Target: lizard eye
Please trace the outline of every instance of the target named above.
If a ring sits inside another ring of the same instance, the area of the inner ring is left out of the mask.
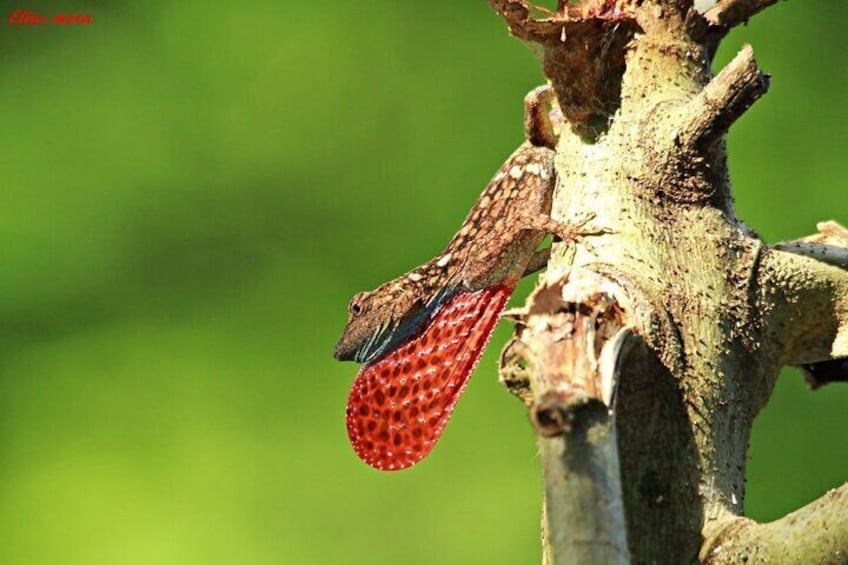
[[[363,313],[367,310],[367,303],[368,293],[358,293],[352,298],[348,307],[350,314],[354,316],[357,316]]]

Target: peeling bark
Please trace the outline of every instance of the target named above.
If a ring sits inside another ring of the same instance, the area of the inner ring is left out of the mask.
[[[727,31],[774,2],[770,0],[725,0],[700,14],[689,0],[585,0],[574,5],[561,2],[558,13],[537,9],[520,0],[488,0],[514,33],[537,52],[567,123],[560,128],[556,161],[558,184],[551,216],[564,222],[595,215],[593,222],[610,229],[575,246],[555,242],[545,280],[522,309],[510,314],[517,323],[516,334],[502,356],[501,380],[525,403],[540,446],[545,492],[543,551],[547,563],[598,562],[734,562],[730,556],[766,559],[785,555],[787,545],[821,549],[824,561],[837,561],[848,552],[844,487],[775,523],[761,525],[744,518],[745,459],[752,422],[769,398],[782,365],[802,366],[813,388],[848,378],[848,230],[833,222],[820,224],[818,235],[769,246],[738,220],[733,206],[724,138],[728,130],[768,88],[768,76],[760,70],[748,45],[714,77],[709,66],[718,43]]]

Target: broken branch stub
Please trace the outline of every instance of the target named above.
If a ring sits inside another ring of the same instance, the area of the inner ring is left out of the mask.
[[[561,3],[556,13],[535,7],[522,0],[488,0],[490,4],[509,26],[510,33],[520,38],[539,54],[545,75],[550,81],[556,93],[559,105],[573,131],[582,137],[593,138],[607,129],[609,119],[621,104],[621,78],[624,74],[626,47],[639,26],[624,2],[584,2],[580,4]],[[533,12],[542,13],[546,18],[533,18]]]
[[[770,6],[778,2],[776,0],[720,0],[704,13],[704,17],[710,25],[720,28],[726,33],[730,29],[742,23],[746,23],[748,19],[757,13]]]
[[[798,365],[804,374],[806,380],[813,390],[834,382],[848,382],[848,348],[843,344],[848,342],[848,333],[848,307],[846,296],[848,292],[844,276],[837,279],[819,278],[823,282],[811,291],[820,296],[820,301],[806,299],[803,303],[809,307],[818,302],[826,308],[825,312],[820,314],[814,325],[815,330],[824,334],[825,352],[824,359],[804,359]],[[848,271],[848,229],[835,221],[830,220],[817,223],[818,233],[805,237],[772,245],[772,249],[786,252],[799,258],[813,259],[819,263],[839,268]],[[828,324],[823,323],[831,311],[835,318],[831,332],[826,331]],[[803,269],[802,275],[808,274],[808,269]],[[815,332],[808,332],[807,339]]]
[[[834,266],[848,269],[848,229],[834,220],[830,220],[817,223],[818,233],[794,240],[782,242],[773,245],[772,248],[812,258]]]
[[[515,337],[504,349],[501,360],[501,381],[527,405],[530,420],[538,436],[545,484],[545,552],[556,563],[582,562],[625,563],[629,561],[614,419],[615,391],[620,362],[630,345],[631,330],[624,325],[624,310],[614,296],[597,285],[597,277],[571,279],[564,275],[539,286],[530,297],[527,306],[504,314],[516,323]]]
[[[582,296],[576,294],[578,287],[574,284],[569,285],[564,279],[544,284],[535,290],[526,307],[506,312],[503,316],[517,323],[515,337],[508,343],[501,355],[501,382],[528,406],[531,421],[539,434],[550,437],[568,431],[577,411],[593,406],[612,411],[618,356],[629,332],[623,325],[623,310],[612,296],[602,291],[594,290]]]
[[[685,119],[679,135],[681,144],[693,147],[699,147],[720,141],[727,133],[734,122],[758,99],[767,92],[769,85],[769,76],[761,72],[757,65],[750,45],[745,45],[731,62],[721,70],[688,105],[685,112]]]

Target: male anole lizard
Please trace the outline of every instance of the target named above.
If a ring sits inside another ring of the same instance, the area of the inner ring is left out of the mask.
[[[347,430],[355,452],[369,465],[386,471],[407,468],[427,455],[439,438],[497,322],[498,317],[521,277],[545,266],[549,250],[536,250],[548,233],[567,241],[600,231],[581,231],[579,226],[560,223],[550,217],[555,178],[553,147],[557,139],[548,109],[553,97],[552,88],[544,85],[530,92],[525,99],[525,141],[507,160],[493,177],[444,251],[421,266],[371,291],[355,295],[349,305],[349,321],[335,349],[334,358],[364,363],[352,387],[347,406]]]

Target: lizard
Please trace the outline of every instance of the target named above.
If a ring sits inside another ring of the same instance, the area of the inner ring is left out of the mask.
[[[353,384],[348,400],[346,420],[349,438],[357,455],[371,466],[383,470],[397,470],[411,466],[426,456],[437,442],[486,345],[504,307],[520,278],[545,267],[550,249],[537,249],[549,233],[565,242],[605,231],[582,229],[587,220],[570,225],[553,220],[550,215],[556,179],[554,161],[557,136],[555,129],[563,120],[557,111],[548,111],[555,97],[551,87],[543,84],[525,96],[525,139],[494,175],[443,252],[417,268],[374,289],[356,294],[348,304],[349,319],[333,355],[338,361],[352,360],[363,364]]]

